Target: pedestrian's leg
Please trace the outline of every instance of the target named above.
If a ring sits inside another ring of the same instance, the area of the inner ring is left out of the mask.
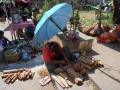
[[[6,21],[6,16],[4,16],[4,24]]]

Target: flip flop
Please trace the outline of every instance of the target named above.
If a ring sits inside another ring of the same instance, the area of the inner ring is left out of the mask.
[[[42,79],[40,79],[39,83],[43,86],[47,84],[45,82],[43,77]]]
[[[39,82],[42,86],[44,86],[52,80],[47,76],[45,78],[41,78]]]
[[[45,79],[46,84],[50,82],[52,80],[47,76],[43,79]]]

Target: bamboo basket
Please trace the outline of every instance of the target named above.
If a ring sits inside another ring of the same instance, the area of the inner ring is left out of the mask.
[[[4,55],[7,62],[18,62],[20,58],[22,53],[20,49],[17,50],[15,54],[11,55],[9,54],[11,50],[12,51],[15,49],[11,49],[7,51],[6,51]]]

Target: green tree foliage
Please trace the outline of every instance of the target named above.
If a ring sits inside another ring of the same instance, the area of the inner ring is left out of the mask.
[[[42,8],[43,12],[37,15],[36,17],[37,21],[39,21],[44,13],[48,10],[54,6],[59,3],[58,0],[44,0],[44,6]]]

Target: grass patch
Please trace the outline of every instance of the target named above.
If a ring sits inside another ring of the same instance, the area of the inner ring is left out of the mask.
[[[99,21],[97,20],[95,14],[95,10],[91,10],[89,11],[80,11],[79,16],[80,14],[80,21],[81,23],[87,25],[85,26],[90,26],[94,23]],[[101,18],[101,22],[105,24],[107,24],[112,27],[113,27],[113,13],[109,11],[105,13],[102,13]]]

